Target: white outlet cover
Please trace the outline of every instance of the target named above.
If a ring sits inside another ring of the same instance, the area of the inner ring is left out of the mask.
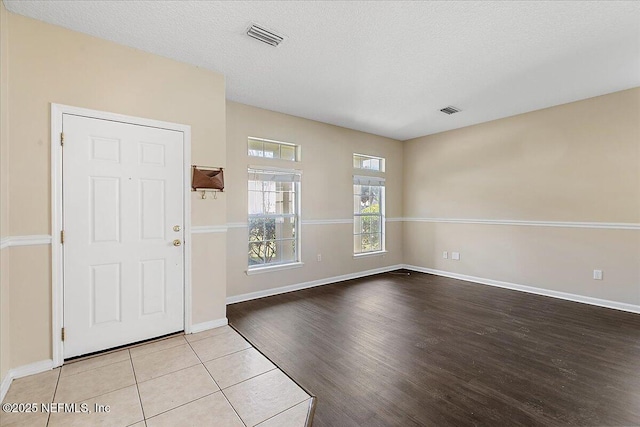
[[[603,271],[601,270],[593,270],[593,279],[596,280],[603,280]]]
[[[452,252],[452,259],[455,260],[460,260],[460,253],[458,252]]]
[[[443,251],[443,257],[444,259],[448,259],[448,253],[447,251]]]

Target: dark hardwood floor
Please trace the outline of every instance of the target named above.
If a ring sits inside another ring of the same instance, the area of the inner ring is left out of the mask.
[[[577,425],[583,426],[640,425],[640,315],[418,273],[412,272],[409,276],[388,273],[227,306],[229,322],[266,355],[318,398],[313,426],[407,426],[486,425],[490,426]]]

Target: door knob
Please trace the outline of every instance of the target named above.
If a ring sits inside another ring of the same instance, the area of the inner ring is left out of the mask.
[[[181,245],[181,241],[179,239],[175,239],[173,242],[174,247],[175,246],[179,246]]]

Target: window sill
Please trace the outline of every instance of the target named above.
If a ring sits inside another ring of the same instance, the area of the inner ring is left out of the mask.
[[[369,252],[357,254],[354,254],[353,257],[354,259],[359,258],[364,258],[374,256],[383,256],[389,252],[385,250],[383,250],[381,251]]]
[[[291,269],[303,267],[304,263],[302,262],[296,262],[294,263],[282,264],[269,266],[259,267],[254,268],[245,270],[247,275],[253,275],[257,274],[270,272]]]

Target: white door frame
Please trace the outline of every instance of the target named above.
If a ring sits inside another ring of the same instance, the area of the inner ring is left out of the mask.
[[[52,103],[51,108],[51,205],[52,255],[51,264],[52,274],[51,278],[52,288],[52,344],[53,366],[57,367],[62,365],[64,361],[63,341],[61,335],[64,311],[63,304],[63,253],[61,241],[63,214],[62,191],[62,147],[60,142],[62,130],[63,114],[71,114],[79,116],[178,131],[183,133],[183,142],[184,166],[183,170],[184,192],[184,321],[185,333],[190,333],[192,326],[191,250],[191,187],[190,183],[191,167],[191,126],[160,121]]]

